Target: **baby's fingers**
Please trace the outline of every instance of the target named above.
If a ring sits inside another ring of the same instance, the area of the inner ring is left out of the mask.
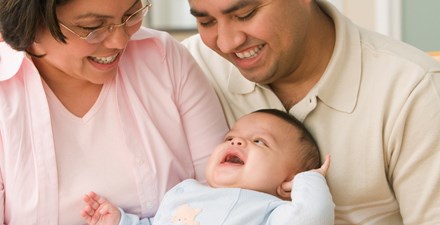
[[[96,210],[99,208],[100,204],[99,202],[94,199],[91,195],[91,193],[84,195],[83,200],[88,206],[90,206],[91,209]]]
[[[325,161],[324,162],[320,168],[318,169],[315,170],[320,173],[324,176],[325,176],[330,165],[330,155],[326,155]]]
[[[81,215],[83,219],[88,223],[86,224],[90,224],[90,223],[93,217],[95,211],[89,206],[87,206],[81,211]]]

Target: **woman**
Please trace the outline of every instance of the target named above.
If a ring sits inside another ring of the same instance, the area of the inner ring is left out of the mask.
[[[191,177],[204,181],[203,170],[211,149],[221,140],[227,128],[218,100],[192,58],[181,45],[165,33],[144,28],[140,29],[142,20],[151,5],[138,0],[70,0],[44,1],[0,0],[0,28],[4,41],[0,43],[0,148],[1,192],[0,224],[78,224],[82,222],[79,213],[84,206],[79,197],[91,190],[97,191],[126,210],[143,218],[153,216],[165,191],[182,180]]]

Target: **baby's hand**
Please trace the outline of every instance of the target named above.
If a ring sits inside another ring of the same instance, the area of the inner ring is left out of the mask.
[[[93,192],[90,192],[83,197],[83,201],[87,204],[84,208],[81,213],[81,215],[84,219],[89,225],[118,225],[120,220],[121,214],[118,208],[102,197]]]
[[[326,155],[325,161],[324,162],[320,168],[312,170],[313,171],[315,171],[323,175],[324,176],[325,176],[330,165],[330,155]]]
[[[326,155],[326,158],[324,162],[320,168],[311,170],[319,173],[325,176],[330,165],[330,155]],[[279,190],[278,189],[278,193],[287,193],[291,192],[291,189],[293,180],[289,180],[291,181],[286,181],[282,183],[282,185],[278,188],[282,188]],[[286,196],[288,195],[286,194],[285,194]]]

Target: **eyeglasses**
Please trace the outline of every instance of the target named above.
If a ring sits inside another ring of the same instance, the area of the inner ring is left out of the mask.
[[[67,26],[60,22],[59,24],[67,30],[74,34],[80,38],[87,41],[90,44],[95,44],[101,42],[108,37],[108,35],[116,29],[116,28],[125,26],[127,27],[131,27],[137,24],[142,21],[145,16],[148,12],[152,5],[149,0],[147,0],[147,4],[129,16],[127,17],[125,21],[119,24],[110,24],[106,26],[96,29],[92,31],[86,35],[81,35],[76,33],[76,32],[69,28]]]

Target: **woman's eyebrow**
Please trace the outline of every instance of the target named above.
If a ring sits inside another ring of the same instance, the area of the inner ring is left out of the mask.
[[[109,19],[113,17],[114,16],[105,15],[94,13],[88,13],[80,15],[74,19],[76,19],[80,20],[79,19],[89,18],[93,17],[91,18],[105,19]],[[127,11],[133,8],[138,2],[139,2],[143,0],[135,0],[135,1],[127,10]]]

